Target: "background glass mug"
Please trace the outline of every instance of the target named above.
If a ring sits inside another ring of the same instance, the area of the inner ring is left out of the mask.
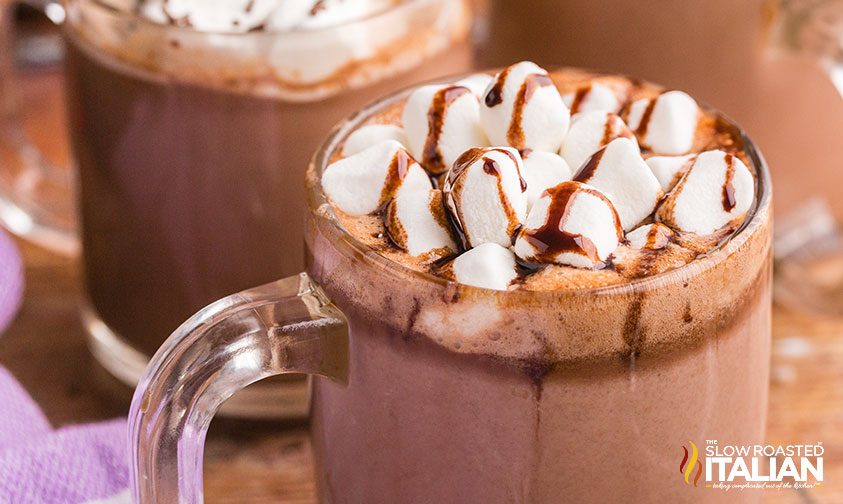
[[[402,267],[360,244],[339,224],[320,187],[320,175],[347,134],[375,114],[406,99],[406,91],[377,103],[338,127],[317,154],[307,174],[309,267],[305,273],[217,301],[183,324],[157,353],[136,391],[129,418],[133,490],[136,502],[201,502],[203,445],[207,428],[220,403],[242,387],[269,376],[296,372],[323,376],[312,381],[312,435],[322,502],[557,502],[561,495],[573,502],[696,502],[699,496],[676,472],[687,442],[717,439],[730,443],[758,443],[764,440],[770,350],[771,196],[768,170],[748,137],[743,139],[758,180],[756,203],[741,231],[722,247],[684,267],[619,286],[562,292],[496,291],[466,287]],[[711,499],[754,501],[761,493],[714,492]]]
[[[484,65],[495,65],[530,57],[541,63],[563,62],[570,65],[627,73],[680,89],[729,113],[762,147],[771,164],[777,184],[776,206],[786,209],[804,200],[807,194],[828,189],[828,180],[821,179],[843,155],[843,147],[834,131],[843,128],[843,106],[830,82],[815,65],[802,63],[791,58],[775,57],[768,49],[768,38],[777,21],[786,20],[797,4],[811,5],[804,10],[816,10],[819,5],[836,3],[843,9],[843,0],[646,0],[620,3],[614,0],[523,0],[519,2],[487,0],[489,27],[481,60]],[[836,197],[834,204],[843,218],[843,201]],[[840,150],[829,154],[829,140],[840,145]]]
[[[62,3],[32,1],[62,26],[66,49],[66,85],[70,134],[76,174],[76,202],[70,197],[71,171],[48,165],[21,132],[11,86],[10,1],[0,0],[2,31],[0,82],[0,217],[8,227],[47,246],[68,251],[82,244],[87,298],[84,319],[94,354],[113,374],[133,387],[154,351],[185,317],[221,296],[300,271],[304,264],[302,248],[305,204],[301,181],[311,153],[339,119],[386,92],[439,75],[469,70],[473,51],[468,37],[472,13],[468,1],[408,0],[363,19],[317,29],[273,33],[260,30],[242,34],[207,33],[153,22],[101,0],[67,0]],[[291,395],[252,402],[251,408],[294,408],[294,414],[306,413],[305,386],[300,380]],[[79,208],[80,238],[75,225],[73,206]]]
[[[484,67],[530,58],[541,64],[558,62],[632,74],[683,90],[728,112],[760,145],[770,163],[776,187],[776,301],[791,307],[843,318],[843,199],[836,194],[843,181],[839,165],[843,155],[843,99],[843,0],[639,0],[631,3],[612,0],[487,0],[488,31],[480,59]]]

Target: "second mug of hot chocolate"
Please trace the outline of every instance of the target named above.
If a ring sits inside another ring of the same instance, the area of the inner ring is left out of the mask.
[[[471,69],[472,51],[469,36],[472,14],[467,0],[234,1],[214,3],[149,0],[68,0],[63,3],[63,37],[67,46],[65,67],[69,128],[77,185],[78,209],[86,291],[83,315],[93,353],[108,370],[133,387],[152,355],[181,321],[206,304],[227,294],[300,271],[304,265],[303,241],[305,202],[302,179],[311,155],[336,122],[380,96],[419,81]],[[32,149],[21,148],[21,164],[7,155],[19,146],[0,137],[0,167],[3,173],[2,206],[22,206],[15,216],[46,228],[44,212],[28,211],[21,201],[6,201],[45,178],[44,171],[17,166],[33,159]],[[303,381],[287,407],[267,408],[262,396],[237,412],[301,416],[307,413]],[[6,71],[0,71],[0,102],[7,104]]]
[[[688,94],[620,76],[561,70],[550,73],[526,61],[499,71],[414,88],[381,100],[342,124],[321,147],[308,171],[308,273],[224,298],[187,321],[158,352],[137,391],[130,416],[134,493],[139,502],[200,501],[202,436],[218,406],[239,388],[270,375],[298,372],[314,374],[311,414],[320,498],[324,502],[755,502],[762,494],[708,489],[700,454],[708,439],[727,444],[758,444],[764,440],[770,336],[770,181],[766,166],[748,137],[718,112],[700,107]]]

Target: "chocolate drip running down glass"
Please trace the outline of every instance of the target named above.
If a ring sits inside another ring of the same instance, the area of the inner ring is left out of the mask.
[[[467,0],[390,0],[217,2],[72,0],[64,2],[68,117],[77,177],[77,201],[87,298],[84,316],[93,353],[114,374],[133,387],[151,356],[179,323],[199,308],[224,295],[300,271],[304,265],[303,232],[305,203],[301,180],[312,153],[337,121],[387,92],[425,79],[470,69],[472,56],[469,34],[471,14]],[[43,178],[41,169],[27,170],[24,160],[1,158],[4,171],[21,166],[1,192],[37,222],[41,214],[25,206],[18,191]],[[306,411],[305,382],[297,382],[287,413],[302,416]],[[259,409],[286,409],[276,400],[251,402]],[[34,234],[51,245],[51,235]]]
[[[293,372],[313,373],[312,432],[322,502],[630,502],[756,502],[760,493],[717,491],[678,473],[684,446],[714,438],[733,445],[763,441],[766,413],[770,339],[771,201],[769,173],[754,145],[733,123],[682,93],[627,78],[568,69],[549,73],[551,84],[526,93],[527,82],[549,75],[535,65],[520,63],[502,74],[477,75],[399,92],[355,114],[328,137],[308,170],[308,273],[225,298],[187,321],[155,357],[136,393],[130,417],[135,497],[195,501],[201,499],[201,436],[220,403],[234,391],[262,377]],[[449,174],[421,162],[432,138]],[[500,99],[485,99],[502,79]]]

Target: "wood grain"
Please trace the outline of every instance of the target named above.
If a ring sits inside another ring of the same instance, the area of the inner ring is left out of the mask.
[[[44,410],[54,426],[105,419],[126,414],[131,392],[113,381],[91,360],[76,311],[81,289],[78,263],[19,241],[26,263],[27,288],[22,310],[8,332],[0,338],[0,362],[14,373]],[[774,356],[771,381],[768,438],[773,443],[822,442],[826,448],[824,487],[801,492],[792,491],[766,492],[765,503],[843,503],[843,321],[823,320],[776,309],[774,319]],[[208,438],[205,470],[207,503],[275,502],[303,504],[315,502],[313,460],[306,424],[215,420]],[[61,124],[60,80],[52,73],[26,77],[25,102],[37,106],[26,113],[27,124],[34,137],[47,144],[54,160],[66,159]]]

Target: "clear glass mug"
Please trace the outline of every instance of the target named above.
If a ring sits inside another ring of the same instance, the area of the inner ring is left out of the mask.
[[[469,0],[407,0],[363,19],[318,29],[234,34],[199,32],[185,27],[157,24],[130,11],[114,9],[109,0],[30,1],[61,25],[66,49],[64,77],[74,169],[49,165],[21,131],[12,83],[10,0],[0,0],[1,45],[0,50],[0,218],[7,227],[48,247],[67,252],[81,247],[87,295],[83,316],[93,354],[113,374],[133,388],[155,350],[187,316],[224,295],[300,271],[305,262],[302,248],[305,200],[301,182],[310,156],[337,121],[379,96],[418,81],[471,69],[474,54],[469,36],[472,17]],[[246,393],[229,410],[244,415],[304,415],[307,407],[304,382],[297,381],[269,398],[265,390],[251,400]]]
[[[308,220],[307,230],[308,272],[224,298],[187,320],[157,353],[136,391],[129,418],[133,494],[136,502],[202,502],[203,442],[213,415],[228,397],[250,383],[282,373],[312,374],[311,418],[320,500],[326,502],[557,502],[562,494],[574,502],[697,502],[704,491],[711,502],[760,499],[760,492],[719,492],[689,484],[676,471],[688,442],[761,443],[765,433],[770,348],[771,190],[768,169],[750,139],[743,139],[758,182],[756,204],[738,234],[719,249],[685,267],[620,286],[568,292],[501,292],[463,286],[404,268],[357,242],[338,222],[320,187],[320,175],[347,134],[373,115],[406,99],[406,90],[380,101],[340,124],[316,154],[307,174]]]

